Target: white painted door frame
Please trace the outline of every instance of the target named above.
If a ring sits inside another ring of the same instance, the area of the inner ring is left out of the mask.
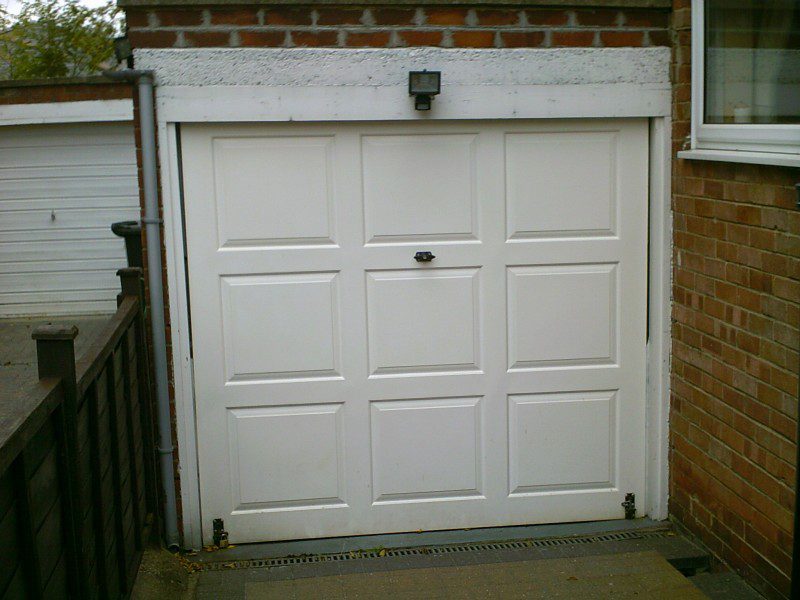
[[[666,519],[668,491],[668,440],[671,248],[670,170],[671,158],[671,90],[668,73],[669,49],[628,49],[622,53],[605,48],[547,54],[547,70],[553,80],[525,81],[544,52],[537,50],[526,50],[531,69],[522,74],[512,68],[521,58],[519,51],[492,51],[489,73],[458,72],[461,81],[449,88],[446,78],[434,111],[425,115],[414,112],[404,81],[397,81],[397,73],[386,75],[384,82],[370,80],[370,87],[328,81],[316,86],[298,81],[281,81],[279,86],[261,85],[262,81],[243,81],[244,85],[219,85],[219,64],[205,87],[193,79],[198,69],[181,76],[170,62],[174,58],[211,64],[219,60],[218,51],[176,50],[138,51],[137,67],[155,69],[157,80],[157,105],[168,286],[185,546],[197,548],[201,543],[199,486],[188,303],[181,200],[179,123],[186,122],[220,123],[235,122],[443,119],[512,119],[634,117],[650,117],[649,284],[649,337],[647,347],[647,419],[646,423],[647,503],[638,510],[654,519]],[[431,48],[429,54],[407,49],[380,50],[390,55],[404,75],[411,68],[433,64],[448,74],[451,56],[456,72],[462,61],[478,65],[487,51],[475,50],[452,53]],[[582,82],[588,75],[575,74],[575,64],[592,64],[590,53],[602,53],[608,78],[607,82],[561,83],[557,74],[567,72]],[[226,53],[253,66],[285,62],[286,52],[235,50]],[[331,77],[347,78],[356,50],[325,50],[336,65],[328,71]],[[621,83],[613,65],[623,70],[637,56],[646,58],[644,72],[634,74]],[[484,77],[494,77],[490,85],[483,85]],[[308,66],[318,70],[318,62]]]

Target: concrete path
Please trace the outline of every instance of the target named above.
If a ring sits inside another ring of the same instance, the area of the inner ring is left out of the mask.
[[[321,598],[374,598],[382,596],[404,598],[561,598],[572,600],[587,598],[660,599],[762,600],[761,596],[746,585],[737,575],[709,562],[707,552],[684,537],[663,526],[660,534],[611,539],[606,535],[575,544],[549,543],[559,538],[548,538],[538,547],[490,542],[485,548],[458,552],[375,552],[374,547],[368,558],[359,551],[345,553],[356,555],[345,560],[330,560],[333,555],[322,555],[328,560],[293,560],[284,565],[282,559],[258,560],[254,555],[245,560],[242,556],[256,552],[243,546],[188,556],[177,556],[157,547],[146,552],[132,596],[133,600],[152,600],[168,598],[179,600],[249,600]],[[699,574],[686,578],[681,572]],[[717,572],[707,571],[713,565]]]
[[[109,316],[98,315],[85,317],[59,317],[32,319],[0,319],[0,401],[12,401],[25,391],[38,380],[35,342],[31,338],[32,331],[41,324],[53,324],[76,325],[80,331],[76,341],[76,353],[78,357],[88,347],[95,335],[107,321]]]
[[[387,597],[402,599],[535,599],[572,600],[576,598],[621,600],[660,599],[702,600],[708,598],[655,551],[602,556],[540,560],[356,574],[271,582],[250,582],[245,585],[245,600],[298,600],[314,598],[341,599]]]

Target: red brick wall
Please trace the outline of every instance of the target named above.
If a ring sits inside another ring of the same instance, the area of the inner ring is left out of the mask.
[[[4,82],[0,89],[0,105],[63,102],[95,100],[131,99],[131,85],[105,81],[91,83],[66,81],[62,83],[54,83],[46,81],[38,82]]]
[[[653,9],[546,9],[439,7],[384,7],[362,8],[328,6],[322,7],[272,7],[266,8],[242,6],[186,9],[164,8],[140,9],[128,8],[126,13],[130,39],[134,47],[298,47],[302,46],[367,47],[437,46],[446,47],[554,47],[565,46],[604,47],[669,45],[668,11]]]
[[[794,183],[800,182],[800,169],[716,162],[675,160],[673,172],[674,240],[672,394],[670,432],[670,510],[674,518],[699,537],[716,555],[731,565],[769,597],[788,596],[791,554],[798,373],[798,324],[800,317],[800,213],[795,207]],[[681,149],[690,130],[690,0],[674,0],[674,55],[673,150]]]

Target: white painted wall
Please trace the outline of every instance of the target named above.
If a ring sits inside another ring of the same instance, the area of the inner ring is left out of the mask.
[[[356,86],[376,87],[401,86],[407,90],[409,69],[442,70],[442,93],[446,94],[450,86],[478,85],[483,86],[627,84],[644,85],[669,83],[668,71],[670,56],[670,48],[654,47],[650,48],[464,49],[435,48],[347,49],[315,48],[135,49],[136,66],[140,69],[155,69],[158,86],[273,86],[302,88]]]
[[[118,282],[115,271],[126,265],[124,242],[110,231],[111,222],[138,219],[139,206],[133,126],[129,121],[98,123],[57,123],[34,125],[12,125],[0,127],[0,316],[83,314],[115,311]],[[0,107],[0,122],[41,122],[41,105],[31,105],[32,111],[26,107]],[[93,113],[83,110],[84,119]]]

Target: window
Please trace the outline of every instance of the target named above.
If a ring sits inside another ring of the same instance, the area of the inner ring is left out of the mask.
[[[693,0],[692,9],[692,151],[680,154],[687,158],[711,158],[725,154],[720,160],[735,160],[737,156],[747,162],[800,165],[800,0]]]

